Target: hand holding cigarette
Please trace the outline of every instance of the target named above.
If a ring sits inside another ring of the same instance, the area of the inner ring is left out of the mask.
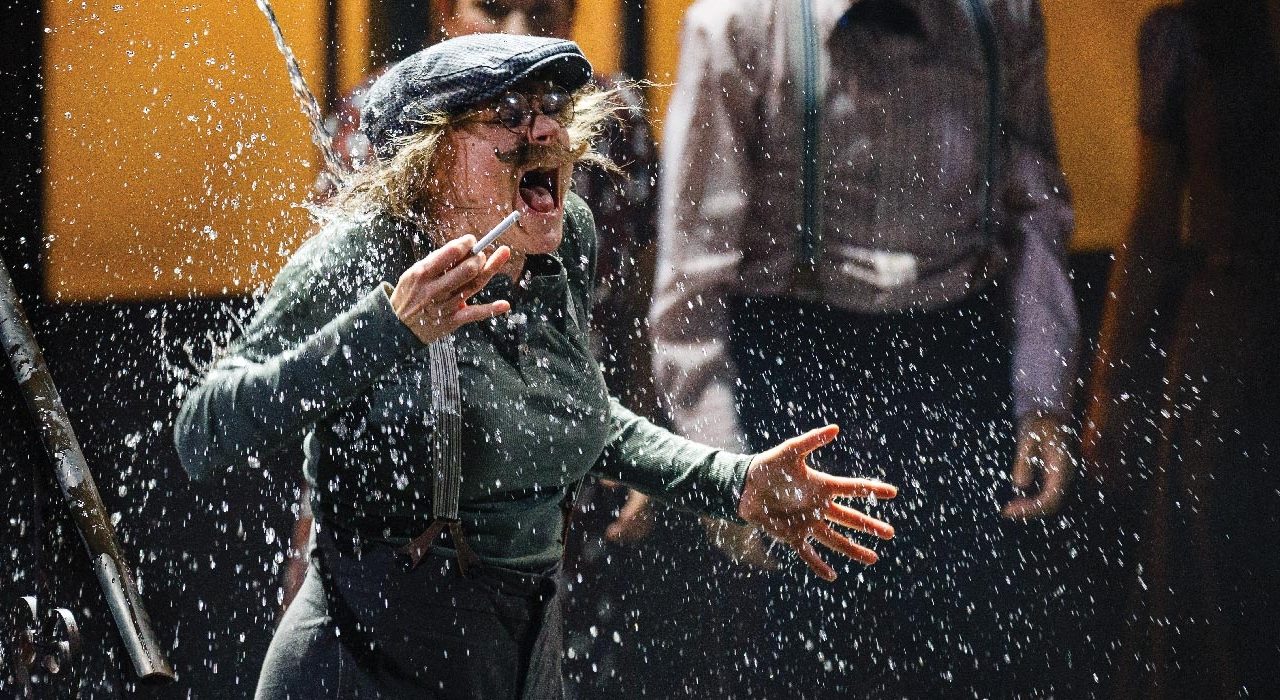
[[[500,247],[490,256],[483,251],[518,220],[519,212],[513,212],[479,240],[470,234],[454,239],[417,262],[402,274],[390,296],[391,305],[398,318],[424,343],[430,343],[450,333],[465,324],[488,319],[508,312],[511,304],[505,300],[473,305],[466,303],[470,298],[486,286],[491,278],[510,260],[510,248]]]

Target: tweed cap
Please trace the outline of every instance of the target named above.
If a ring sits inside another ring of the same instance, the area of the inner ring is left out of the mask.
[[[495,97],[527,79],[548,79],[567,90],[575,90],[591,80],[591,66],[575,42],[561,39],[507,34],[473,34],[444,41],[409,56],[384,73],[370,88],[361,115],[361,127],[380,159],[390,159],[397,149],[396,139],[414,132],[420,127],[415,122],[434,112],[456,115]]]

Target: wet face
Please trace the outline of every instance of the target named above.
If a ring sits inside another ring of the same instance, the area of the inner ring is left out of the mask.
[[[452,0],[439,3],[442,15],[437,18],[437,22],[445,37],[454,37],[476,33],[501,33],[566,38],[571,34],[574,5],[573,0]]]
[[[513,124],[512,110],[501,110],[497,100],[450,130],[428,186],[431,216],[447,239],[471,233],[480,237],[514,210],[521,212],[520,221],[499,240],[518,254],[543,254],[555,252],[563,237],[564,201],[571,180],[573,159],[568,150],[569,136],[562,122],[536,110],[526,116],[524,124]],[[533,105],[539,107],[537,90],[518,93],[531,96]]]

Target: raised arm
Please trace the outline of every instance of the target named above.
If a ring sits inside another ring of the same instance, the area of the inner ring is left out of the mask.
[[[757,455],[743,455],[716,449],[682,438],[631,413],[614,400],[610,441],[595,472],[686,508],[757,527],[793,549],[817,575],[831,581],[835,575],[811,542],[869,565],[878,560],[874,552],[831,526],[837,525],[886,539],[894,537],[893,527],[839,502],[842,498],[894,498],[897,488],[874,480],[837,477],[809,468],[807,455],[834,440],[839,430],[831,425],[792,439]]]
[[[203,479],[218,470],[232,468],[296,440],[311,424],[339,410],[429,341],[465,323],[506,311],[505,302],[467,307],[463,301],[481,287],[509,255],[504,251],[485,261],[480,255],[463,262],[474,240],[467,236],[439,249],[401,274],[395,288],[381,279],[385,266],[367,251],[387,248],[365,245],[358,233],[335,242],[330,234],[321,234],[298,252],[277,278],[245,334],[186,396],[175,424],[175,444],[183,465],[193,479]]]
[[[611,398],[611,430],[608,445],[595,470],[598,475],[619,481],[678,506],[720,518],[738,520],[737,509],[747,468],[751,462],[751,456],[713,448],[672,433],[633,413]]]

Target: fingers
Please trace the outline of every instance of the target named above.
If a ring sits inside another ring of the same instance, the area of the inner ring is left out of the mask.
[[[421,290],[418,296],[420,303],[424,306],[456,300],[464,300],[470,295],[463,293],[466,289],[478,281],[485,269],[485,261],[482,256],[474,256],[460,262],[435,279],[421,278]],[[476,290],[483,287],[483,283]]]
[[[511,307],[509,302],[505,300],[499,300],[491,303],[470,305],[463,303],[460,307],[450,318],[449,323],[455,328],[467,324],[485,320],[510,312]]]
[[[1013,499],[1000,511],[1004,517],[1012,519],[1025,519],[1045,517],[1056,514],[1062,508],[1074,467],[1072,452],[1060,441],[1040,431],[1029,431],[1019,440],[1018,451],[1011,477],[1015,486],[1024,490],[1034,485],[1036,470],[1040,470],[1042,484],[1039,493],[1032,497],[1022,497]]]
[[[884,521],[872,517],[854,509],[837,503],[829,503],[824,514],[826,518],[842,526],[876,536],[882,539],[890,539],[894,537],[895,532],[893,527]]]
[[[1002,515],[1011,519],[1028,519],[1052,516],[1059,512],[1064,502],[1070,478],[1070,468],[1066,465],[1057,464],[1045,470],[1041,492],[1034,497],[1017,498],[1008,503],[1002,511]]]
[[[510,260],[511,256],[511,247],[504,245],[497,248],[492,254],[488,255],[484,270],[484,274],[487,280],[502,269]]]
[[[407,272],[430,279],[439,276],[469,256],[471,248],[476,244],[476,238],[469,234],[453,240],[438,248],[411,266]]]
[[[404,320],[421,314],[428,306],[438,303],[448,297],[444,292],[470,280],[481,270],[482,263],[468,261],[469,251],[465,244],[473,236],[465,236],[446,244],[412,265],[401,275],[392,295],[392,301],[398,315]],[[434,314],[438,318],[444,315],[438,311]],[[441,285],[442,278],[446,279],[445,285]]]
[[[824,523],[813,527],[813,538],[828,548],[866,565],[872,565],[878,561],[878,555],[872,550],[856,543],[847,537],[837,532]]]
[[[653,520],[649,507],[649,498],[640,492],[632,491],[629,496],[617,519],[606,528],[606,540],[617,543],[626,543],[639,541],[647,537],[653,526]]]
[[[872,479],[834,476],[823,472],[814,472],[814,479],[820,482],[831,496],[862,498],[873,496],[882,499],[891,499],[897,496],[898,490],[896,486]]]
[[[1015,498],[1005,505],[1001,512],[1002,516],[1008,519],[1033,519],[1052,514],[1047,504],[1040,495],[1035,497],[1023,497]]]
[[[788,439],[778,446],[782,456],[799,458],[807,455],[817,449],[831,443],[839,433],[839,428],[835,425],[829,425],[824,427],[808,431],[802,435]]]
[[[1045,517],[1053,515],[1059,512],[1065,499],[1066,491],[1066,483],[1056,478],[1051,480],[1047,480],[1044,487],[1036,500],[1039,507],[1036,517]]]
[[[1064,472],[1060,470],[1053,470],[1046,473],[1041,491],[1033,497],[1022,497],[1016,498],[1007,503],[1000,513],[1005,517],[1011,519],[1031,519],[1052,516],[1060,510],[1065,498],[1067,482],[1067,478]]]
[[[1019,489],[1026,489],[1031,487],[1034,481],[1034,471],[1032,463],[1039,443],[1038,434],[1033,432],[1024,432],[1017,441],[1016,452],[1011,475],[1013,485]]]
[[[776,539],[775,535],[763,533],[752,526],[735,524],[704,516],[702,522],[711,543],[736,564],[745,564],[764,570],[774,570],[780,567],[779,562],[770,555],[767,538]]]
[[[809,542],[805,539],[801,539],[788,542],[801,558],[815,574],[829,582],[836,580],[836,572],[823,559]]]
[[[435,251],[407,271],[401,278],[401,286],[409,287],[404,303],[398,311],[402,318],[425,315],[429,318],[443,319],[457,312],[459,306],[486,286],[489,282],[510,260],[511,252],[509,247],[501,246],[491,255],[471,255],[464,244],[473,236],[464,236]],[[490,307],[488,311],[497,313],[466,314],[460,323],[487,318],[507,311]],[[464,251],[465,257],[458,257],[459,250]]]
[[[455,297],[463,300],[471,298],[488,284],[494,275],[501,271],[510,259],[510,248],[503,246],[486,259],[478,258],[483,260],[483,267],[475,277],[454,293]]]
[[[464,287],[457,295],[460,307],[454,314],[452,320],[459,326],[477,321],[484,320],[509,312],[511,307],[507,300],[499,300],[488,304],[468,305],[465,300],[472,297],[487,285],[494,275],[500,271],[510,259],[511,252],[509,247],[502,246],[486,259],[481,254],[475,258],[483,261],[482,269],[471,282]]]
[[[1017,497],[1006,503],[1001,509],[1000,513],[1002,517],[1013,520],[1022,519],[1026,519],[1032,516],[1028,514],[1037,508],[1032,498],[1022,497]]]

